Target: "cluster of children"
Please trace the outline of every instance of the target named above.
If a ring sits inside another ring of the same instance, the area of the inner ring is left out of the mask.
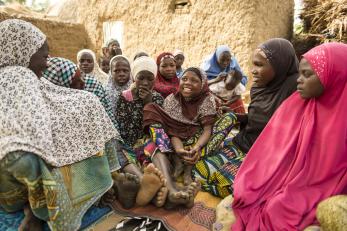
[[[98,63],[94,51],[82,49],[77,55],[77,65],[71,61],[60,57],[48,57],[49,50],[46,36],[32,24],[16,19],[0,22],[0,88],[1,127],[0,132],[0,206],[8,212],[13,212],[24,208],[26,216],[21,225],[21,229],[33,228],[41,231],[43,219],[48,222],[53,230],[76,230],[80,225],[81,219],[89,207],[100,199],[99,203],[107,203],[118,200],[124,208],[151,204],[168,209],[184,206],[190,209],[194,204],[194,199],[200,189],[219,197],[234,196],[232,208],[236,218],[231,230],[300,230],[317,222],[316,209],[321,200],[340,194],[347,194],[347,124],[346,119],[347,45],[339,43],[322,44],[303,55],[300,64],[290,41],[279,38],[271,39],[261,44],[252,55],[253,84],[250,91],[251,100],[246,114],[241,95],[245,90],[247,80],[229,47],[223,44],[198,67],[183,68],[184,54],[179,50],[161,53],[155,61],[145,52],[137,53],[132,62],[124,56],[117,40],[111,39],[103,49],[103,54]],[[337,221],[325,215],[319,217],[322,227],[340,227],[346,220],[346,213],[340,210],[335,215],[342,217]],[[239,130],[236,136],[229,132],[233,129]]]

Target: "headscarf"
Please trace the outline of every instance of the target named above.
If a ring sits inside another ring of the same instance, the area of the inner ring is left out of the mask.
[[[45,78],[51,82],[57,85],[70,88],[72,82],[75,75],[75,74],[79,69],[76,64],[75,64],[71,61],[67,59],[58,57],[52,57],[48,59],[47,65],[47,69],[44,71],[43,76]]]
[[[273,114],[280,104],[296,90],[296,81],[298,77],[298,60],[296,56],[295,51],[292,45],[288,40],[280,38],[275,38],[267,41],[259,46],[259,47],[265,54],[275,72],[275,77],[266,87],[252,87],[250,91],[251,93],[251,102],[248,109],[248,121],[246,127],[239,132],[233,139],[234,143],[245,153],[248,151],[270,119]]]
[[[0,37],[0,44],[1,54],[0,67],[13,66],[15,65],[18,66],[28,67],[30,60],[31,56],[36,53],[38,49],[42,47],[43,44],[46,40],[46,36],[36,27],[29,23],[27,23],[21,20],[14,19],[12,20],[6,20],[1,22]],[[27,46],[22,45],[29,43],[31,44]]]
[[[284,102],[276,112],[247,155],[235,179],[233,210],[236,214],[237,220],[232,230],[302,230],[307,226],[315,222],[315,210],[319,202],[334,195],[346,193],[347,177],[347,72],[346,64],[347,60],[347,45],[340,43],[327,43],[314,48],[303,55],[310,64],[320,80],[324,88],[323,94],[319,97],[308,99],[302,99],[297,91]]]
[[[182,55],[184,58],[185,56],[182,50],[176,49],[173,54],[174,57],[178,55]]]
[[[106,44],[106,47],[110,47],[108,46],[113,43],[118,43],[120,45],[119,41],[117,39],[111,38],[106,42],[105,46]]]
[[[49,81],[57,85],[65,87],[70,88],[75,74],[79,69],[76,64],[69,60],[64,58],[58,57],[53,57],[48,59],[46,71],[43,73],[43,77]],[[106,111],[116,128],[118,127],[112,108],[110,101],[107,95],[105,90],[102,85],[95,77],[90,74],[84,74],[84,90],[92,93],[97,96],[104,107]]]
[[[89,74],[93,76],[102,83],[103,86],[106,86],[108,79],[108,75],[102,71],[98,64],[95,53],[91,50],[87,49],[81,49],[77,54],[77,61],[78,63],[80,59],[83,54],[86,53],[90,54],[92,56],[94,64],[94,68],[93,69]]]
[[[117,131],[113,127],[111,121],[107,116],[97,98],[90,93],[58,87],[43,79],[39,79],[28,67],[31,57],[42,45],[47,38],[38,28],[27,22],[11,18],[0,23],[1,36],[0,41],[0,129],[0,160],[4,158],[8,153],[20,150],[34,153],[53,166],[62,166],[78,162],[95,155],[104,149],[104,144],[117,135]]]
[[[243,77],[242,78],[241,83],[245,86],[247,83],[247,78],[243,73],[235,57],[232,57],[231,60],[230,64],[225,69],[221,69],[221,68],[218,63],[218,60],[220,56],[221,56],[223,52],[230,52],[231,54],[231,49],[226,45],[221,45],[219,46],[218,46],[215,52],[207,57],[205,61],[202,63],[201,67],[206,73],[209,80],[216,78],[219,74],[224,72],[228,73],[232,70],[237,70],[241,72]]]
[[[210,95],[206,75],[201,69],[194,67],[190,67],[184,71],[193,71],[202,81],[202,88],[200,94],[189,100],[184,98],[178,90],[178,92],[167,97],[164,101],[163,109],[157,105],[153,104],[146,105],[144,109],[144,126],[146,127],[154,123],[161,123],[168,135],[185,139],[190,137],[196,133],[198,128],[207,125],[213,125],[216,117],[216,107],[214,99],[212,95]]]
[[[154,60],[151,58],[147,56],[142,56],[138,58],[132,63],[131,72],[133,77],[136,78],[137,74],[142,71],[148,71],[152,73],[155,77],[157,73],[157,66]]]
[[[115,55],[110,61],[110,70],[108,82],[106,88],[106,92],[111,102],[113,113],[116,113],[116,108],[119,97],[122,91],[129,89],[133,81],[131,74],[130,72],[130,76],[129,81],[125,84],[121,86],[116,83],[113,79],[111,72],[112,72],[112,64],[115,62],[121,61],[125,61],[129,66],[129,70],[131,67],[128,58],[122,55]]]
[[[168,80],[163,77],[160,72],[159,69],[160,64],[163,59],[168,58],[172,58],[174,61],[174,57],[171,53],[167,52],[164,52],[158,56],[156,62],[158,67],[157,76],[154,87],[154,90],[161,94],[164,98],[173,93],[176,93],[178,89],[179,83],[179,78],[176,76]]]

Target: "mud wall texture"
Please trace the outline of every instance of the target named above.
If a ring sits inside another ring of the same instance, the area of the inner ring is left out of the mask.
[[[84,26],[81,24],[62,22],[37,17],[33,17],[26,15],[9,13],[5,10],[0,10],[0,22],[7,19],[14,18],[21,19],[29,22],[33,24],[42,30],[42,32],[46,34],[48,41],[51,56],[57,56],[67,58],[76,61],[76,54],[79,50],[90,46],[91,42],[90,41],[87,33]]]
[[[161,51],[172,51],[177,48],[183,50],[186,55],[185,66],[199,65],[205,56],[213,52],[217,45],[226,44],[230,46],[244,71],[250,75],[250,58],[254,49],[262,42],[273,37],[279,37],[290,38],[292,34],[294,0],[191,0],[187,1],[181,0],[107,0],[68,0],[63,6],[58,16],[62,20],[84,24],[92,43],[92,48],[100,54],[103,38],[102,28],[103,22],[112,21],[124,21],[123,46],[124,54],[131,58],[139,50],[147,51],[154,59]]]

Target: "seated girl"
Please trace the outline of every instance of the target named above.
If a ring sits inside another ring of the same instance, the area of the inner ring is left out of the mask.
[[[208,56],[204,62],[202,63],[201,68],[206,72],[208,80],[209,85],[211,85],[226,79],[229,78],[234,82],[233,86],[228,84],[228,88],[233,87],[233,88],[227,90],[232,90],[239,84],[234,84],[237,83],[241,83],[245,87],[247,82],[247,77],[243,74],[241,69],[235,57],[231,53],[230,48],[226,45],[220,45],[212,55]],[[236,96],[235,95],[232,101],[228,101],[227,105],[231,107],[232,110],[238,113],[245,113],[244,106],[240,94]],[[234,75],[230,75],[232,70],[241,72],[242,76],[241,80],[237,78],[234,79]]]
[[[131,69],[129,60],[124,56],[120,55],[117,55],[112,58],[109,64],[110,68],[110,73],[108,81],[106,88],[106,92],[111,102],[113,113],[116,113],[117,109],[116,107],[117,105],[118,97],[122,91],[129,89],[133,81],[131,74]]]
[[[163,98],[165,98],[169,95],[177,92],[179,83],[179,79],[176,75],[176,63],[175,58],[172,54],[168,52],[164,52],[157,57],[157,61],[158,69],[154,85],[154,90],[162,95]]]
[[[115,185],[118,192],[128,192],[126,193],[118,194],[119,200],[126,209],[134,206],[136,197],[146,197],[142,195],[154,196],[163,183],[161,173],[152,165],[148,166],[144,171],[144,175],[136,165],[136,158],[134,152],[131,147],[126,144],[122,139],[120,135],[115,139],[116,145],[116,152],[122,171],[127,174],[115,174]],[[50,58],[48,61],[48,67],[44,74],[45,78],[58,85],[91,92],[100,97],[100,101],[109,108],[109,102],[104,90],[100,83],[92,76],[88,75],[81,75],[77,66],[69,60],[61,58]],[[142,187],[147,184],[153,184],[153,187]],[[113,116],[113,120],[116,121],[113,112],[107,112]],[[118,129],[118,123],[115,123],[116,128]]]
[[[122,138],[127,146],[134,148],[138,152],[143,150],[141,142],[137,141],[143,137],[143,130],[142,126],[143,122],[143,107],[147,104],[152,102],[157,104],[162,105],[163,99],[159,93],[153,91],[153,89],[157,67],[153,59],[143,55],[135,60],[132,67],[132,74],[135,78],[135,82],[130,89],[118,93],[117,110],[115,115],[119,125],[119,130]],[[161,181],[143,187],[154,188],[158,190],[157,186],[159,185],[159,192],[154,202],[160,205],[163,204],[162,194],[166,189],[163,184],[163,179],[160,175]],[[137,205],[144,205],[150,202],[155,195],[150,194],[140,194],[137,198]],[[133,175],[138,175],[135,171]]]
[[[198,181],[202,184],[202,189],[211,193],[216,196],[225,197],[233,193],[233,182],[237,171],[244,157],[275,111],[283,101],[295,91],[296,87],[296,80],[298,76],[298,63],[293,46],[290,42],[284,39],[277,38],[269,40],[258,47],[253,54],[252,61],[253,65],[252,70],[254,84],[251,89],[251,102],[248,110],[248,114],[242,116],[238,116],[238,121],[241,122],[241,128],[239,133],[235,137],[227,139],[224,143],[225,147],[219,150],[210,156],[207,156],[198,162],[193,169],[193,174]]]
[[[340,43],[326,43],[312,49],[303,56],[299,67],[300,76],[297,81],[297,91],[283,103],[273,116],[250,150],[235,179],[233,209],[236,216],[236,222],[231,230],[303,230],[306,226],[316,223],[316,208],[320,201],[332,196],[346,193],[347,179],[347,107],[347,55],[347,45]]]
[[[217,102],[219,108],[222,110],[226,107],[226,108],[230,108],[233,112],[240,114],[245,114],[245,108],[241,105],[237,106],[233,103],[240,98],[242,93],[244,93],[246,89],[240,82],[242,78],[242,73],[237,70],[231,70],[227,75],[216,78],[214,82],[209,82],[209,87],[211,91],[214,95]]]
[[[91,50],[87,49],[82,49],[84,50],[80,50],[77,54],[77,63],[79,68],[83,73],[92,75],[93,76],[99,81],[101,82],[103,86],[107,86],[106,85],[108,79],[108,75],[101,70],[97,62],[95,53]]]
[[[184,169],[184,183],[192,190],[189,195],[189,203],[181,203],[191,207],[197,192],[197,183],[192,183],[191,174],[191,167],[199,160],[201,156],[210,155],[213,151],[217,149],[231,129],[237,118],[231,113],[225,115],[217,121],[217,115],[215,102],[213,97],[209,92],[206,75],[199,68],[191,67],[184,71],[182,78],[180,79],[179,92],[170,95],[165,99],[163,109],[158,105],[150,104],[145,106],[144,113],[144,128],[150,130],[151,140],[145,145],[145,154],[152,157],[154,164],[157,157],[164,155],[172,154],[175,160],[174,166],[175,170],[173,175],[175,179]],[[174,204],[181,204],[171,198],[177,190],[171,175],[168,177],[170,171],[169,165],[163,166],[159,166],[167,180],[167,184],[169,191],[168,201],[172,200]],[[185,165],[185,169],[182,168],[182,161]]]
[[[11,19],[0,22],[0,30],[3,34],[0,38],[0,118],[0,207],[8,212],[15,212],[24,209],[25,216],[18,230],[43,230],[42,222],[46,220],[52,230],[76,230],[80,227],[82,218],[86,212],[113,184],[110,172],[116,171],[120,168],[117,158],[107,159],[114,156],[114,140],[117,136],[117,132],[96,96],[84,91],[78,91],[57,86],[44,79],[40,79],[47,65],[48,47],[46,37],[38,28],[27,22],[15,19]]]

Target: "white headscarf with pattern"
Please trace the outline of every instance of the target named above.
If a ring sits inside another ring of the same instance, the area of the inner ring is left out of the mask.
[[[114,137],[118,137],[118,132],[114,129],[111,121],[96,96],[88,92],[56,86],[43,78],[39,79],[28,67],[32,55],[38,51],[47,38],[38,28],[27,22],[16,19],[11,19],[0,22],[0,145],[0,160],[11,152],[20,150],[34,153],[51,165],[60,167],[80,161],[95,155],[104,148],[105,143]]]

